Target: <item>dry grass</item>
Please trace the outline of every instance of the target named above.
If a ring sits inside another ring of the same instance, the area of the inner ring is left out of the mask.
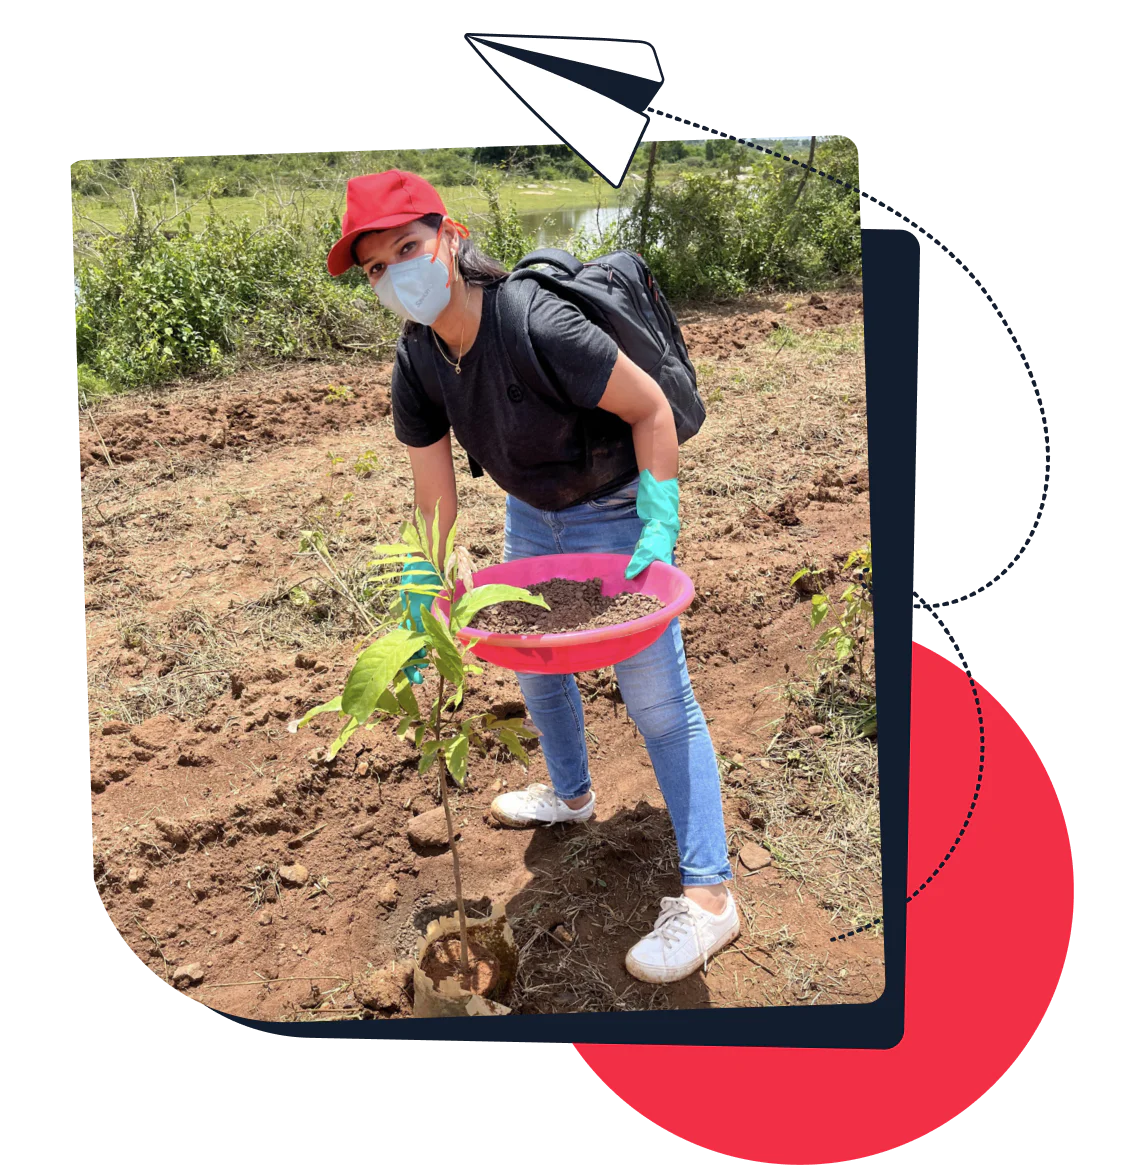
[[[863,326],[859,323],[830,329],[797,332],[787,325],[748,348],[746,365],[697,360],[697,373],[709,414],[693,449],[706,437],[733,451],[730,458],[685,458],[681,467],[681,498],[692,498],[690,512],[683,515],[694,526],[699,526],[698,497],[739,498],[740,514],[753,503],[766,510],[802,481],[807,463],[814,474],[820,455],[865,458]]]
[[[108,690],[109,677],[121,667],[116,659],[90,674],[89,683],[93,719],[115,719],[135,724],[164,712],[183,719],[201,716],[227,687],[229,674],[239,658],[239,645],[233,632],[214,622],[196,605],[187,605],[162,618],[118,622],[120,645],[129,656],[156,670],[139,676],[131,683]]]
[[[597,947],[612,947],[605,939],[617,933],[631,945],[648,930],[659,904],[660,888],[675,882],[677,867],[674,840],[666,813],[642,803],[635,810],[619,812],[607,821],[594,821],[566,835],[559,870],[540,869],[524,895],[523,908],[511,922],[520,947],[519,972],[513,989],[516,1009],[531,1012],[662,1010],[671,1006],[665,989],[633,981],[623,972],[616,975],[597,958]],[[623,916],[614,911],[613,902],[635,903]]]
[[[780,871],[798,882],[807,895],[828,912],[835,927],[857,927],[870,921],[880,913],[881,859],[876,747],[843,725],[826,739],[781,732],[773,739],[766,755],[773,765],[738,783],[733,791],[747,803],[752,827],[765,841]]]

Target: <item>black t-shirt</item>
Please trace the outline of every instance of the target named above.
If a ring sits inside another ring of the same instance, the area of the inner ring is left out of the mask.
[[[499,285],[485,286],[479,334],[461,361],[460,375],[444,358],[425,327],[415,346],[419,363],[413,367],[405,336],[399,341],[392,381],[392,412],[396,436],[405,446],[422,447],[438,442],[451,428],[462,447],[506,492],[541,510],[560,510],[603,494],[632,479],[638,473],[630,426],[612,413],[597,408],[615,364],[618,348],[612,337],[584,316],[580,309],[545,288],[537,289],[531,309],[529,327],[533,347],[550,384],[542,389],[520,380],[499,334],[495,299]]]

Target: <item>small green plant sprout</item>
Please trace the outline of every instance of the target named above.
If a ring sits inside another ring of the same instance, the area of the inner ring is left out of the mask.
[[[359,654],[341,694],[314,708],[288,727],[295,732],[321,714],[335,714],[342,727],[326,752],[330,762],[357,731],[374,729],[384,718],[394,723],[396,734],[412,742],[420,755],[418,769],[421,776],[435,766],[452,856],[461,943],[461,974],[468,974],[468,948],[460,866],[448,789],[448,774],[459,787],[464,786],[470,752],[485,756],[499,743],[524,765],[529,761],[521,740],[534,737],[522,718],[500,719],[487,712],[460,718],[466,680],[483,672],[455,635],[483,609],[504,601],[521,601],[549,609],[544,599],[521,588],[500,584],[473,586],[471,557],[464,547],[455,548],[453,526],[440,552],[438,507],[430,527],[418,509],[412,522],[403,523],[399,543],[378,546],[372,564],[380,572],[369,580],[378,586],[377,594],[394,591],[378,636]],[[413,594],[450,600],[449,619],[439,619],[426,605],[420,610],[421,632],[412,620],[409,597]],[[401,575],[407,562],[428,560],[441,578],[441,585],[411,585]],[[403,672],[411,663],[425,673],[421,698]]]
[[[368,477],[379,468],[379,459],[377,453],[373,450],[369,449],[362,453],[356,460],[353,466],[354,473],[359,477]]]
[[[850,555],[842,570],[854,570],[854,579],[841,594],[838,608],[824,591],[811,595],[811,628],[816,629],[832,615],[835,624],[823,630],[815,646],[819,652],[826,652],[830,658],[829,667],[851,665],[856,671],[859,687],[864,685],[867,676],[866,661],[873,625],[871,544],[867,544]],[[804,566],[790,579],[793,586],[823,572]]]
[[[348,386],[342,385],[335,386],[329,385],[323,401],[328,404],[339,403],[346,404],[351,402],[355,397],[355,393]]]

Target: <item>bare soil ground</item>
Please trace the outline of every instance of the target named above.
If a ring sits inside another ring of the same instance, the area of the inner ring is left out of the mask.
[[[95,879],[114,926],[151,970],[212,1007],[249,1018],[309,1020],[408,1015],[407,961],[431,918],[454,910],[450,855],[407,839],[409,821],[438,804],[434,774],[418,777],[411,746],[383,729],[357,735],[331,766],[320,761],[330,724],[288,734],[287,722],[339,689],[366,631],[358,609],[372,545],[392,539],[409,506],[411,475],[390,427],[389,366],[362,362],[282,365],[106,402],[81,417]],[[875,918],[880,906],[875,748],[831,722],[813,723],[812,669],[807,597],[788,583],[798,566],[811,565],[837,590],[846,556],[869,539],[860,295],[831,293],[751,302],[681,315],[709,408],[706,427],[682,452],[680,565],[696,581],[697,601],[683,619],[689,666],[720,757],[731,854],[757,842],[774,860],[753,872],[734,857],[744,928],[741,940],[684,983],[657,989],[627,977],[623,954],[653,924],[661,895],[678,893],[674,839],[645,751],[607,672],[581,676],[599,814],[588,825],[522,832],[495,829],[487,809],[497,791],[545,777],[537,748],[527,774],[506,755],[475,765],[457,801],[468,908],[475,915],[504,900],[523,954],[511,1005],[523,1011],[864,1002],[878,997],[884,981],[882,938],[872,930],[837,945],[829,937]],[[459,472],[461,536],[480,566],[501,560],[504,497],[492,481]],[[469,689],[469,706],[521,713],[515,676],[490,667]],[[312,530],[324,535],[337,576],[312,552]]]

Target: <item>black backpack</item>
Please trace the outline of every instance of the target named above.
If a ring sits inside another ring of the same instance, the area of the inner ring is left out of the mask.
[[[527,254],[504,281],[497,295],[499,331],[519,380],[532,389],[548,389],[548,379],[535,355],[529,331],[529,313],[536,290],[542,286],[576,305],[595,324],[612,336],[623,353],[656,380],[672,407],[678,439],[681,444],[697,434],[705,418],[705,407],[697,388],[696,375],[674,313],[642,257],[623,249],[584,263],[562,249],[545,248]],[[483,468],[469,458],[472,475],[481,476]]]

